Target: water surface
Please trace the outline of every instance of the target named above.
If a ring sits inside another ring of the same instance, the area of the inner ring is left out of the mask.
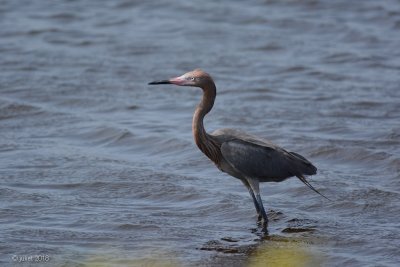
[[[100,261],[116,265],[155,263],[159,262],[184,265],[242,266],[248,263],[257,247],[267,244],[274,246],[289,242],[298,244],[325,266],[395,266],[400,260],[400,226],[397,218],[400,213],[400,60],[400,4],[396,1],[365,1],[355,4],[345,1],[180,1],[65,1],[3,1],[0,10],[0,225],[0,263],[6,266],[13,262],[13,256],[48,255],[50,264],[71,266]],[[238,128],[265,137],[286,148],[306,156],[319,168],[319,174],[310,179],[314,186],[334,201],[329,203],[294,178],[278,184],[262,184],[262,194],[271,219],[269,236],[263,238],[257,226],[253,204],[247,191],[239,181],[219,172],[193,143],[191,132],[191,115],[201,96],[201,90],[168,86],[149,87],[146,82],[176,76],[199,67],[212,74],[218,86],[218,98],[204,125],[210,131],[222,127]]]

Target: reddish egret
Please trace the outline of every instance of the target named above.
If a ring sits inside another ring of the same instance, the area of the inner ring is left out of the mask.
[[[206,114],[212,109],[216,96],[216,87],[214,82],[210,75],[199,69],[198,69],[168,80],[154,81],[149,83],[150,85],[159,84],[172,84],[183,86],[200,87],[203,91],[203,97],[196,109],[193,117],[192,128],[195,142],[200,150],[222,171],[236,178],[240,179],[247,188],[253,200],[258,216],[258,221],[262,221],[263,230],[267,230],[268,220],[260,195],[259,182],[280,182],[290,177],[295,176],[312,190],[326,198],[320,193],[305,179],[304,175],[312,175],[316,174],[317,168],[304,157],[294,152],[287,151],[282,148],[275,145],[268,141],[252,135],[233,129],[219,129],[209,135],[205,130],[203,124],[203,120]]]

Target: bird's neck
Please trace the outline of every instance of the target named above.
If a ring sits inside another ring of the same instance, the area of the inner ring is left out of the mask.
[[[215,141],[207,133],[204,128],[203,121],[206,114],[209,113],[213,106],[216,96],[216,88],[214,83],[210,83],[207,87],[202,88],[203,90],[203,97],[201,101],[198,105],[195,111],[193,118],[192,128],[194,139],[196,144],[203,153],[209,158],[217,164],[219,160],[219,148]]]

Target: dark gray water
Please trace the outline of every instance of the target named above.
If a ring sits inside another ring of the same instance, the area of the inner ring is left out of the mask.
[[[400,6],[398,1],[254,1],[37,1],[10,1],[0,1],[0,264],[6,266],[33,255],[48,256],[47,266],[107,263],[117,266],[168,263],[172,265],[246,265],[258,245],[294,242],[314,256],[325,266],[396,266],[400,260]],[[326,201],[295,179],[276,184],[262,184],[262,194],[271,218],[270,237],[262,238],[257,226],[253,204],[247,191],[239,181],[218,171],[193,143],[191,132],[191,115],[201,96],[200,90],[170,86],[149,87],[147,82],[179,75],[198,67],[202,68],[213,75],[218,87],[218,97],[214,108],[205,121],[208,131],[223,127],[239,128],[264,137],[286,148],[303,154],[319,167],[319,174],[310,179],[314,186],[334,201]],[[32,264],[32,259],[25,259],[25,264]]]

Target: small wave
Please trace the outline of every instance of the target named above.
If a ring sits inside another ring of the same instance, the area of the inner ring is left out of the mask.
[[[286,67],[277,71],[277,73],[285,74],[286,73],[290,73],[303,72],[309,70],[310,70],[310,68],[306,66],[300,65],[296,65],[292,66]]]
[[[361,43],[370,45],[375,44],[381,43],[383,41],[377,36],[372,34],[371,31],[368,33],[361,32],[355,29],[348,29],[346,33],[344,35],[342,39],[342,41],[346,42],[355,43]]]
[[[348,197],[351,199],[361,199],[378,200],[383,203],[384,201],[385,203],[385,199],[397,199],[400,197],[400,193],[395,191],[386,190],[382,188],[367,188],[363,189],[360,189],[352,191],[351,195]]]
[[[159,226],[152,224],[151,225],[147,224],[130,224],[124,223],[126,224],[121,224],[116,227],[118,229],[116,230],[129,231],[157,231],[161,229]]]
[[[176,138],[167,138],[169,139],[155,140],[153,142],[153,146],[149,149],[158,154],[165,154],[176,153],[176,151],[180,151],[181,153],[190,146],[189,145],[188,143]]]
[[[388,160],[391,160],[392,156],[391,154],[383,151],[377,151],[366,148],[360,147],[348,146],[328,145],[317,148],[318,149],[311,153],[311,157],[318,157],[333,160],[350,164],[355,164],[365,166],[382,166],[382,162],[387,163]]]
[[[56,184],[42,184],[32,183],[34,184],[28,183],[11,183],[13,184],[9,184],[8,186],[16,188],[31,189],[43,189],[56,190],[73,189],[81,187],[85,185],[84,183],[76,183]]]
[[[355,62],[359,60],[359,57],[356,55],[352,53],[344,52],[338,52],[324,57],[323,59],[322,57],[322,62],[326,63],[337,64],[341,64],[346,63]]]
[[[144,2],[141,1],[133,0],[126,0],[116,3],[114,7],[118,9],[125,9],[129,8],[136,7]]]
[[[319,79],[331,81],[343,81],[349,79],[349,78],[347,75],[335,73],[322,71],[317,70],[314,70],[306,72],[307,75],[319,78]]]
[[[47,37],[46,36],[45,41],[50,44],[61,45],[68,45],[80,47],[85,46],[89,46],[94,44],[95,43],[91,40],[86,39],[80,40],[74,40],[69,38],[59,37]]]
[[[79,16],[74,13],[63,12],[65,13],[60,13],[48,16],[47,18],[56,20],[60,20],[66,22],[80,20],[84,19],[83,18]]]
[[[100,28],[105,27],[111,27],[118,26],[122,25],[127,24],[131,21],[127,19],[113,19],[115,20],[107,21],[109,20],[100,22],[95,25],[96,26]]]
[[[12,103],[6,102],[2,104],[0,102],[0,120],[3,119],[13,118],[18,117],[36,115],[43,112],[40,108],[28,104],[16,103]]]
[[[361,101],[356,101],[352,103],[348,103],[355,106],[359,108],[372,108],[381,107],[388,103],[386,103],[372,100],[359,100]]]
[[[44,28],[42,29],[32,29],[27,31],[26,34],[29,35],[33,36],[40,35],[46,33],[56,33],[61,31],[57,28]]]
[[[78,134],[79,137],[84,140],[90,144],[97,146],[119,146],[129,144],[134,144],[134,134],[126,129],[120,129],[112,127],[106,126],[99,126],[101,127],[94,128],[82,133]]]
[[[295,227],[297,228],[293,227],[288,227],[284,229],[283,228],[282,233],[299,233],[310,232],[314,232],[315,230],[315,228],[303,228]]]
[[[285,48],[277,43],[268,43],[268,44],[261,46],[255,48],[255,50],[264,51],[277,51],[282,50]]]
[[[14,200],[14,201],[23,199],[25,200],[34,201],[32,202],[48,201],[51,197],[46,193],[23,191],[20,190],[16,187],[12,188],[0,188],[0,196],[1,194],[3,200]]]

